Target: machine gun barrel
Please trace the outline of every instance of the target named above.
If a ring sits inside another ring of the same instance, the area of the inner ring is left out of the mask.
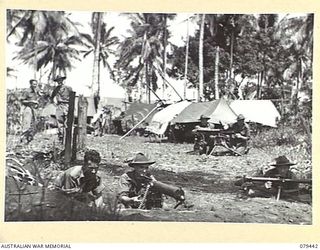
[[[160,182],[161,181],[152,181],[152,189],[157,191],[165,195],[167,195],[177,200],[178,201],[184,201],[185,199],[185,194],[182,188]]]
[[[286,182],[297,183],[301,183],[312,184],[312,180],[308,179],[288,179],[284,178],[268,177],[245,177],[247,176],[243,177],[243,178],[245,182],[250,181],[258,181],[265,182],[269,181],[274,182],[280,182],[284,183]]]
[[[143,175],[142,177],[149,183],[151,191],[152,190],[158,192],[165,195],[169,196],[173,198],[177,201],[177,203],[174,208],[176,208],[180,205],[185,203],[185,194],[184,190],[180,187],[175,187],[177,186],[167,184],[156,180],[148,176]]]
[[[219,129],[205,128],[200,128],[202,127],[194,129],[195,132],[209,133],[214,134],[220,134],[218,133],[225,134],[234,134],[235,132],[235,131],[227,129],[228,130],[223,129]]]

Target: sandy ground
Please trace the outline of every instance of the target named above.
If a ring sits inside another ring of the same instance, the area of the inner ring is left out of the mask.
[[[174,210],[175,200],[170,197],[166,197],[163,209],[145,210],[129,209],[120,211],[120,219],[133,221],[188,221],[240,223],[301,224],[312,224],[312,202],[291,201],[283,200],[278,201],[274,198],[251,198],[241,197],[238,188],[233,184],[237,176],[250,175],[254,174],[258,168],[263,168],[277,156],[285,154],[293,161],[298,162],[294,169],[300,178],[305,178],[306,172],[311,170],[311,161],[307,158],[301,148],[283,147],[285,146],[259,149],[252,148],[246,156],[203,156],[187,154],[192,149],[193,145],[189,144],[160,143],[151,141],[147,138],[141,137],[127,137],[122,140],[117,135],[106,135],[102,137],[88,136],[87,141],[88,147],[98,150],[103,157],[100,169],[100,174],[105,186],[104,197],[105,201],[112,201],[116,193],[119,176],[129,169],[123,161],[138,152],[142,152],[157,161],[150,169],[158,181],[184,188],[187,201],[195,206],[188,209],[181,206]],[[44,142],[49,149],[52,144],[52,136],[44,135],[38,135],[28,147],[29,151],[39,148],[44,150]],[[15,144],[12,139],[10,148],[14,148]]]

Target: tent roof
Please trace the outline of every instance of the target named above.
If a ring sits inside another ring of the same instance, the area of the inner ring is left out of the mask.
[[[150,124],[147,129],[151,132],[160,135],[164,134],[166,130],[169,123],[170,122],[183,110],[192,103],[188,101],[182,101],[170,105],[155,114],[152,119]]]
[[[190,123],[199,122],[199,116],[204,115],[210,117],[209,122],[214,123],[219,123],[221,122],[226,123],[230,123],[235,122],[237,116],[224,99],[219,99],[221,100],[209,101],[211,102],[192,103],[183,110],[177,117],[172,120],[172,123]]]
[[[243,114],[246,119],[246,121],[251,122],[259,123],[263,125],[274,127],[277,127],[276,122],[277,119],[280,119],[280,115],[278,111],[274,105],[270,100],[235,100],[231,102],[230,107],[234,110],[236,114]]]
[[[140,121],[158,105],[154,104],[138,103],[137,103],[131,103],[128,109],[125,113],[125,120],[132,120],[132,115],[136,123]],[[154,111],[153,111],[145,121],[146,122],[150,123],[151,120],[154,115],[155,114],[159,111],[156,110]]]
[[[177,117],[172,120],[172,123],[188,123],[199,122],[199,117],[203,114],[208,115],[209,112],[205,112],[209,109],[211,105],[213,109],[217,106],[217,101],[212,101],[214,102],[206,102],[196,103],[192,103],[183,110],[181,112]]]

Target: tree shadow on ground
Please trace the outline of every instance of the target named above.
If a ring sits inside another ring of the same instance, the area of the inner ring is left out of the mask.
[[[159,169],[151,169],[152,174],[154,175],[157,180],[168,184],[184,188],[188,188],[192,191],[197,191],[209,193],[234,193],[238,191],[238,187],[235,186],[233,180],[222,180],[220,175],[209,173],[204,173],[200,171],[194,171],[180,172],[178,173],[171,171]],[[109,164],[103,164],[101,167],[102,171],[106,171],[110,174],[115,176],[119,176],[128,170],[128,167],[119,165]]]

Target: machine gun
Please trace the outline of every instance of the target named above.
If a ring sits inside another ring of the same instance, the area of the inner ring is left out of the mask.
[[[199,135],[200,135],[200,139],[196,139],[197,144],[201,140],[206,142],[211,148],[210,152],[207,154],[212,155],[216,147],[222,147],[233,153],[233,154],[241,156],[242,154],[239,152],[233,149],[231,144],[230,139],[235,133],[233,130],[227,129],[221,129],[201,128],[201,127],[193,130],[193,132]]]
[[[251,177],[243,176],[241,179],[236,181],[235,184],[235,185],[240,186],[247,182],[271,182],[277,184],[278,191],[277,196],[277,202],[280,198],[280,197],[282,190],[282,185],[286,183],[300,183],[312,185],[312,180],[308,179],[292,179],[277,177]]]
[[[248,177],[244,176],[243,179],[244,182],[252,182],[257,181],[266,182],[268,181],[280,183],[297,183],[312,184],[312,180],[308,179],[291,179],[271,177]]]
[[[142,179],[143,178],[147,185],[146,190],[144,194],[141,202],[139,208],[141,208],[144,204],[148,195],[149,191],[155,192],[169,196],[175,199],[177,203],[174,207],[174,209],[175,209],[181,205],[184,204],[186,208],[187,208],[191,207],[187,205],[185,201],[185,194],[184,190],[180,187],[178,187],[161,182],[156,180],[152,177],[151,176],[141,175]]]

